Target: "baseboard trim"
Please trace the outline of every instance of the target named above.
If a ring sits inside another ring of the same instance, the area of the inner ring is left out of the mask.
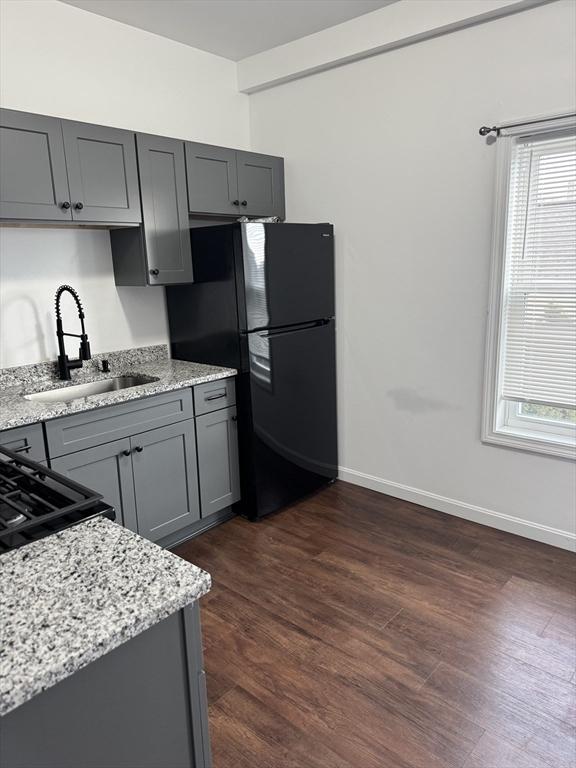
[[[576,551],[576,534],[522,519],[405,485],[390,481],[368,474],[340,466],[339,471],[339,479],[391,496],[481,524],[571,551]]]

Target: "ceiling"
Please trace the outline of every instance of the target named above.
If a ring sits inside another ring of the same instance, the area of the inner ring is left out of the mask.
[[[236,61],[338,24],[390,4],[397,0],[61,0],[68,4],[224,57]]]

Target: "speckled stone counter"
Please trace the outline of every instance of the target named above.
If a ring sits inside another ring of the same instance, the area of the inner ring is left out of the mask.
[[[81,368],[72,372],[72,380],[66,383],[58,379],[55,363],[43,363],[2,370],[0,377],[0,430],[4,430],[115,404],[236,375],[235,369],[169,359],[167,346],[161,345],[96,355]],[[44,403],[25,399],[24,395],[70,385],[92,382],[117,376],[128,376],[141,375],[158,380],[137,386],[82,398],[69,403],[61,402]],[[108,359],[111,371],[105,374],[100,371],[102,359]]]
[[[210,576],[199,568],[105,518],[86,522],[23,547],[0,557],[0,603],[2,615],[0,662],[0,715],[4,715],[207,593],[211,586]]]

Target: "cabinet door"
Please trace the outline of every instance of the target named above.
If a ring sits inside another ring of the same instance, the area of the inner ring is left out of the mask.
[[[136,532],[135,502],[130,451],[130,442],[127,438],[84,450],[51,460],[52,469],[103,495],[105,501],[113,506],[116,512],[116,522]]]
[[[10,110],[0,110],[0,219],[26,219],[64,221],[71,219],[70,199],[66,169],[61,121],[55,118],[47,117]]]
[[[230,407],[198,417],[196,421],[199,476],[201,507],[201,514],[203,518],[240,500],[240,490],[236,407]]]
[[[149,283],[155,285],[192,282],[192,263],[186,194],[184,147],[183,142],[166,138],[139,134],[137,138],[138,160],[140,174],[146,260],[146,268]]]
[[[78,221],[116,223],[140,223],[141,217],[134,133],[113,128],[62,120],[64,143],[72,207],[73,219]]]
[[[130,438],[139,534],[153,541],[160,539],[193,523],[200,518],[199,507],[194,419],[150,431]]]
[[[238,215],[239,207],[236,156],[236,150],[199,143],[186,142],[186,163],[188,186],[188,204],[190,213],[200,213],[234,215]]]
[[[237,151],[238,190],[240,199],[240,210],[242,214],[262,216],[277,216],[283,219],[285,215],[284,188],[284,158],[253,153]]]

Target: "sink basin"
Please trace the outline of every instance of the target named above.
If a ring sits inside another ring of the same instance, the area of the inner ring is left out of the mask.
[[[75,400],[99,394],[116,391],[153,382],[158,381],[158,378],[152,377],[134,375],[136,376],[121,376],[88,383],[75,385],[24,395],[25,399],[38,402],[71,402]]]

